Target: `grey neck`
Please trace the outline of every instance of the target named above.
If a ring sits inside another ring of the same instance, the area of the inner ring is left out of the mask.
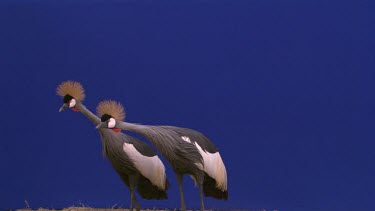
[[[116,127],[120,128],[120,129],[136,132],[142,131],[142,130],[146,129],[146,126],[142,125],[134,124],[126,122],[120,121],[116,121]]]
[[[99,117],[98,117],[90,111],[81,103],[78,103],[78,101],[75,107],[85,116],[95,125],[99,124],[101,121]]]

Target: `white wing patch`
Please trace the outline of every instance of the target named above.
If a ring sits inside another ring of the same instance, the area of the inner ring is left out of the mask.
[[[157,155],[150,157],[145,156],[139,153],[132,144],[128,143],[124,143],[123,145],[123,149],[133,161],[136,167],[144,177],[148,178],[154,185],[158,186],[161,190],[165,190],[165,183],[166,179],[165,168],[162,162]]]
[[[216,181],[216,186],[217,188],[222,190],[223,191],[227,190],[227,175],[225,166],[223,162],[219,153],[220,152],[213,153],[205,152],[196,141],[195,144],[203,158],[204,164],[204,172],[205,172]],[[191,143],[190,138],[185,136],[180,137],[185,141]]]

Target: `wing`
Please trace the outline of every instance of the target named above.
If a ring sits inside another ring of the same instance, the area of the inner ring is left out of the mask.
[[[208,176],[215,180],[216,184],[216,188],[217,188],[223,191],[227,191],[227,174],[226,169],[220,154],[215,146],[206,136],[199,132],[188,128],[182,128],[171,126],[161,126],[169,130],[172,130],[179,134],[184,141],[194,144],[198,148],[199,152],[203,158],[204,164],[204,170]]]
[[[210,153],[214,153],[218,152],[218,150],[214,144],[210,141],[210,139],[203,134],[199,132],[192,129],[187,128],[183,128],[171,126],[162,126],[160,127],[164,128],[168,130],[171,130],[177,133],[180,137],[184,136],[189,137],[191,142],[193,143],[197,142],[202,149]]]
[[[189,174],[193,175],[198,176],[202,175],[202,168],[203,160],[201,155],[195,145],[187,142],[182,139],[180,135],[173,131],[159,126],[142,125],[119,121],[117,121],[116,126],[121,129],[131,131],[139,134],[143,136],[154,145],[161,154],[168,160],[172,167],[174,171],[184,174]]]
[[[153,157],[147,156],[146,156],[141,153],[135,148],[133,144],[124,142],[123,147],[123,149],[128,156],[130,157],[137,169],[142,175],[150,180],[154,185],[158,186],[161,190],[165,190],[166,186],[166,179],[165,168],[162,162],[157,155],[151,156]]]
[[[153,149],[145,142],[131,136],[125,134],[127,137],[126,142],[132,144],[138,152],[144,156],[151,157],[153,157],[157,155]]]
[[[203,158],[204,164],[204,172],[205,172],[212,178],[216,181],[216,187],[221,190],[223,191],[227,190],[227,176],[226,169],[219,152],[211,153],[203,150],[201,146],[197,142],[193,143],[190,138],[190,137],[185,136],[180,137],[187,142],[195,144]]]

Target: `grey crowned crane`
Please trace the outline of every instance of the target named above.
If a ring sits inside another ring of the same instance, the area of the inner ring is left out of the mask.
[[[144,142],[140,140],[123,133],[118,129],[111,130],[99,129],[99,132],[102,143],[103,154],[108,158],[112,166],[129,189],[131,194],[130,204],[130,208],[133,209],[133,203],[135,203],[136,210],[140,210],[140,206],[133,191],[137,190],[141,197],[145,199],[167,199],[167,195],[166,191],[169,185],[165,172],[165,168],[162,162],[150,146]],[[60,110],[60,112],[67,108],[80,112],[90,120],[95,125],[100,123],[101,119],[88,110],[82,103],[85,97],[84,89],[80,83],[72,81],[65,81],[58,86],[57,90],[57,94],[62,97],[64,103]],[[106,113],[111,114],[113,118],[119,121],[124,119],[125,114],[122,106],[118,105],[104,110]]]
[[[133,124],[128,122],[120,121],[108,113],[102,112],[99,114],[102,118],[102,123],[98,124],[97,128],[121,129],[138,133],[146,138],[155,145],[155,146],[169,162],[175,172],[179,185],[181,204],[181,210],[186,210],[184,199],[182,183],[184,174],[190,175],[199,187],[200,195],[201,210],[204,210],[203,193],[209,197],[227,200],[228,196],[227,185],[227,175],[225,166],[218,150],[212,142],[203,134],[191,129],[171,126],[156,126]],[[116,101],[102,101],[97,108],[112,107],[120,104]]]

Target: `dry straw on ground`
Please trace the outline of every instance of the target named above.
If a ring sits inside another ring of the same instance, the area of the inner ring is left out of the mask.
[[[68,207],[70,208],[60,209],[57,210],[61,211],[59,210],[66,211],[129,211],[129,209],[115,208],[99,208],[81,207]],[[243,209],[233,209],[227,211],[277,211],[279,210],[275,210],[257,209],[247,210]],[[166,209],[162,210],[154,209],[144,209],[140,211],[178,211],[178,209]],[[55,211],[55,209],[46,209],[40,208],[36,210],[34,211]],[[30,211],[33,209],[19,209],[16,211]],[[215,211],[209,209],[205,211]],[[192,210],[186,210],[189,211],[194,211]],[[221,210],[219,211],[223,211],[225,210]]]
[[[70,208],[60,209],[47,209],[41,208],[34,210],[37,211],[61,211],[59,210],[66,211],[129,211],[129,209],[115,208],[99,208],[81,207],[68,207]],[[177,211],[177,209],[173,210],[167,210],[149,209],[143,209],[140,211]],[[27,209],[18,209],[15,211],[30,211],[33,209],[29,209],[25,208]],[[193,211],[191,210],[186,210],[189,211]]]
[[[109,208],[103,209],[105,208],[99,208],[81,207],[71,207],[63,209],[62,210],[63,211],[129,211],[129,209],[128,209],[114,208],[116,209]],[[40,208],[35,211],[55,211],[55,209],[46,209]],[[165,210],[147,209],[145,209],[143,210],[140,211],[167,211]],[[31,211],[31,209],[19,209],[16,211]],[[58,209],[59,210],[61,210],[62,209]]]

